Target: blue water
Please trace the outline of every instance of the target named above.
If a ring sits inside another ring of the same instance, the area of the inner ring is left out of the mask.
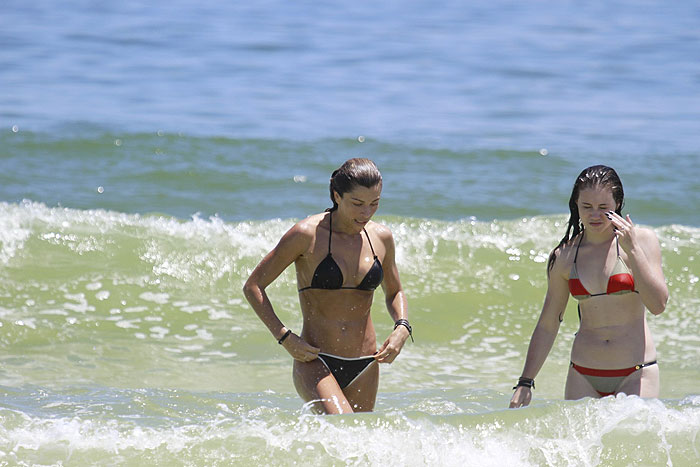
[[[5,128],[48,129],[60,134],[95,125],[123,131],[163,131],[197,134],[312,140],[328,137],[364,137],[455,147],[591,152],[599,154],[651,152],[672,155],[697,155],[697,125],[700,115],[700,6],[695,2],[542,2],[495,1],[482,3],[409,1],[405,2],[256,2],[130,1],[107,4],[88,1],[26,2],[6,0],[0,20],[0,118]]]

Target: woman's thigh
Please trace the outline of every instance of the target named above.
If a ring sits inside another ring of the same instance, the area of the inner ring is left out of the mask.
[[[660,382],[658,365],[655,364],[641,369],[631,374],[623,381],[618,390],[618,392],[630,395],[637,395],[641,397],[653,398],[659,396]]]
[[[570,365],[567,377],[565,388],[565,400],[575,400],[587,397],[600,398],[600,395],[585,377],[573,368],[574,367]]]
[[[294,361],[293,370],[293,380],[298,393],[306,402],[313,402],[313,407],[315,411],[328,414],[349,413],[353,412],[352,406],[339,386],[337,382],[320,360],[317,359],[309,362]]]
[[[373,410],[376,400],[379,378],[379,364],[374,361],[356,381],[342,389],[354,412],[368,412]]]

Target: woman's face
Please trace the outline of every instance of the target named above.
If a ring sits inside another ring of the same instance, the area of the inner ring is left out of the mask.
[[[606,213],[610,211],[616,211],[617,205],[610,189],[606,187],[594,187],[580,190],[577,203],[580,218],[585,228],[598,231],[602,231],[612,226],[611,221],[607,218]]]
[[[341,215],[356,227],[360,229],[366,225],[378,209],[382,186],[380,183],[370,188],[362,186],[357,186],[352,190],[341,195],[334,191],[334,197],[338,206],[338,212]]]

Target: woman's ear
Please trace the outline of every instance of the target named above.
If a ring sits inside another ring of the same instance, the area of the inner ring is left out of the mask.
[[[334,190],[333,193],[334,198],[335,202],[335,203],[339,205],[341,201],[342,197],[339,193]]]

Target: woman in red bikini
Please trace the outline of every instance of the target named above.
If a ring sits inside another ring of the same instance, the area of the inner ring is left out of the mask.
[[[645,397],[659,397],[659,370],[656,360],[656,351],[646,320],[646,309],[656,316],[664,311],[669,296],[662,269],[659,241],[652,230],[635,226],[629,216],[621,217],[624,200],[623,188],[617,173],[610,167],[598,165],[583,170],[576,180],[569,203],[570,215],[566,235],[550,255],[547,268],[548,287],[540,317],[531,338],[523,371],[511,400],[510,408],[529,405],[535,377],[541,368],[555,340],[570,293],[578,302],[580,325],[573,344],[565,391],[565,399],[597,398],[620,393]]]
[[[407,318],[407,305],[395,261],[395,249],[392,234],[388,228],[370,220],[378,208],[382,186],[381,175],[374,163],[367,159],[350,159],[331,175],[330,194],[333,207],[322,213],[313,215],[295,224],[253,271],[244,288],[245,295],[257,314],[277,340],[294,359],[293,378],[298,394],[318,412],[341,413],[372,410],[375,403],[379,378],[378,363],[391,363],[398,355],[412,330]],[[293,262],[295,266],[303,324],[301,334],[295,334],[281,322],[274,311],[265,289]],[[395,323],[393,331],[378,350],[370,311],[375,289],[382,285],[388,310]]]

